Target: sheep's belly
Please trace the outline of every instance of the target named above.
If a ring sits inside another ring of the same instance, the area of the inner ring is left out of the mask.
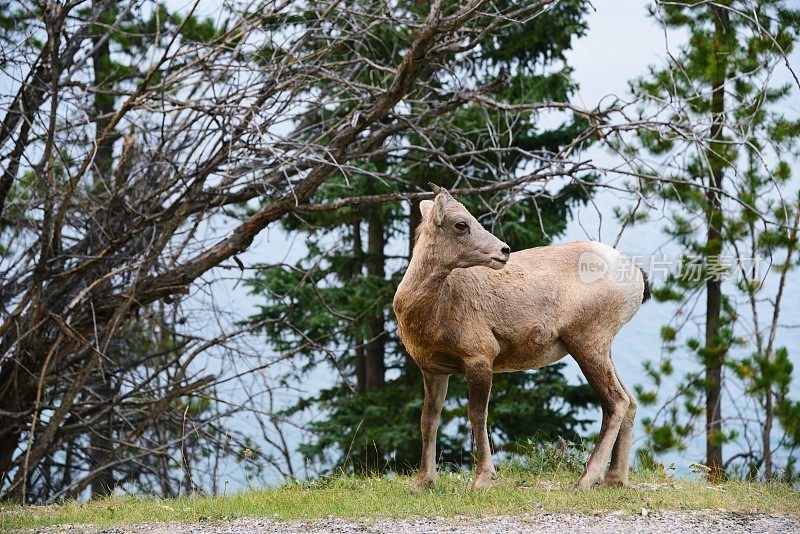
[[[555,362],[566,356],[568,352],[565,346],[559,340],[557,342],[548,346],[527,354],[513,353],[515,354],[501,354],[494,360],[493,369],[494,373],[520,371],[540,368]]]

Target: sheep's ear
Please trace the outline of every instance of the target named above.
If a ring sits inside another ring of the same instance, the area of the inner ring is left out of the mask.
[[[439,195],[443,195],[449,198],[452,198],[448,190],[443,187],[437,185],[432,182],[428,182],[429,187],[435,194]]]
[[[435,199],[434,204],[434,223],[438,226],[442,226],[444,221],[445,215],[445,207],[447,203],[451,197],[444,189],[442,193],[438,194]]]
[[[434,205],[434,202],[430,200],[422,200],[419,205],[422,217],[422,220],[428,220],[429,216]]]

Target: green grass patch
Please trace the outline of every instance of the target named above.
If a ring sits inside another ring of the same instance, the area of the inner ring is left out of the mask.
[[[599,488],[581,492],[573,491],[572,485],[578,477],[570,470],[542,473],[507,464],[500,469],[500,480],[496,488],[482,492],[469,492],[468,487],[471,477],[469,473],[443,474],[433,491],[413,496],[407,491],[412,479],[405,477],[394,478],[338,476],[312,482],[290,484],[257,491],[249,491],[223,497],[191,497],[176,499],[118,497],[94,500],[88,503],[70,502],[47,506],[30,506],[8,505],[0,507],[0,530],[29,528],[67,524],[91,524],[102,526],[148,522],[178,521],[183,522],[216,521],[242,517],[266,517],[278,520],[309,519],[329,517],[353,518],[466,515],[470,516],[513,515],[541,512],[570,512],[589,513],[597,511],[622,510],[638,513],[643,507],[652,510],[720,510],[742,513],[797,513],[800,509],[800,491],[788,485],[734,481],[715,486],[683,479],[673,479],[653,473],[633,475],[631,482],[640,486],[624,488]]]

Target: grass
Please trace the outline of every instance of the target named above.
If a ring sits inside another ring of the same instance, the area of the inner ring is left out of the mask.
[[[652,510],[722,510],[738,513],[798,513],[800,509],[800,491],[788,485],[734,481],[714,486],[684,479],[673,479],[654,473],[639,473],[632,476],[632,483],[659,483],[659,488],[600,488],[582,492],[572,491],[572,485],[577,478],[572,469],[543,473],[508,463],[500,468],[500,484],[491,490],[477,493],[468,491],[470,475],[465,473],[441,474],[436,488],[421,495],[412,495],[407,491],[412,479],[405,477],[392,478],[340,476],[313,482],[293,483],[265,490],[243,492],[225,497],[192,497],[169,500],[153,498],[113,497],[84,503],[72,502],[46,506],[0,506],[0,530],[29,528],[68,524],[92,524],[100,526],[146,522],[178,521],[183,522],[216,521],[242,517],[266,517],[277,520],[308,519],[330,517],[354,518],[467,515],[471,516],[512,515],[541,512],[568,512],[587,513],[606,510],[626,510],[637,514],[643,507]]]

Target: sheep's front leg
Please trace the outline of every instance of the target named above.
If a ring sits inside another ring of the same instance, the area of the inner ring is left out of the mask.
[[[423,372],[424,388],[424,402],[420,424],[422,437],[422,454],[419,473],[411,488],[412,493],[418,493],[433,486],[436,481],[436,444],[441,412],[447,392],[449,375],[440,375]]]
[[[468,366],[465,371],[468,390],[468,412],[476,448],[476,478],[469,488],[475,490],[490,487],[497,478],[492,461],[487,427],[488,405],[492,382],[492,370],[488,363],[481,362]]]

